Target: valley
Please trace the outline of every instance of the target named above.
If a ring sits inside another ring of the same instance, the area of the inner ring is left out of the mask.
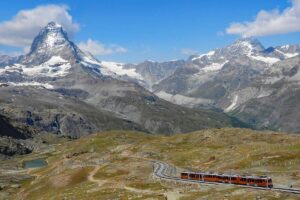
[[[232,186],[219,186],[184,184],[177,184],[170,182],[161,181],[153,176],[153,160],[158,160],[177,167],[177,174],[183,170],[197,170],[254,175],[267,175],[272,177],[274,186],[300,188],[299,165],[300,160],[299,151],[300,139],[298,135],[265,131],[261,132],[244,129],[226,128],[222,129],[212,129],[171,136],[151,135],[139,132],[111,131],[91,135],[75,140],[48,138],[49,146],[43,150],[35,151],[30,155],[17,156],[5,161],[1,161],[1,180],[8,180],[1,184],[0,198],[23,199],[74,199],[163,199],[167,196],[171,199],[205,199],[209,198],[246,199],[260,198],[265,199],[297,199],[298,195],[272,191],[259,191]],[[41,168],[23,169],[21,164],[27,160],[32,160],[38,158],[44,158],[47,162],[47,166]]]
[[[95,7],[72,1],[72,12],[68,4],[40,5],[31,10],[22,9],[9,21],[0,21],[0,200],[103,200],[205,200],[209,199],[236,200],[257,200],[278,199],[295,200],[300,198],[300,60],[299,27],[300,0],[291,0],[291,6],[283,10],[261,10],[254,19],[264,21],[258,26],[252,27],[256,22],[232,22],[226,30],[216,33],[205,30],[215,25],[211,22],[197,26],[199,14],[204,14],[207,19],[217,17],[218,30],[224,26],[214,4],[212,15],[198,12],[209,2],[195,0],[193,4],[171,1],[179,7],[164,6],[162,2],[154,6],[146,19],[142,17],[152,2],[140,10],[135,9],[126,14],[128,8],[139,3],[126,3],[119,12],[115,12],[121,2],[103,4],[102,0],[95,3],[96,12],[91,12]],[[105,15],[92,26],[92,17],[80,25],[72,15],[73,9],[80,14],[75,17]],[[269,40],[265,37],[273,31],[281,33],[291,28],[287,39],[280,38]],[[271,23],[276,28],[262,33],[252,33],[264,28],[271,17],[281,19]],[[246,11],[235,4],[227,10],[226,19],[237,11]],[[205,172],[205,183],[191,180],[191,176],[201,178],[196,172]],[[292,19],[291,27],[280,28],[278,24]],[[225,35],[238,33],[239,37],[230,38]],[[118,28],[113,31],[113,18]],[[6,16],[14,8],[1,13]],[[130,23],[122,23],[123,19],[130,19]],[[158,16],[159,20],[153,24],[152,20]],[[182,20],[191,13],[196,15]],[[246,32],[249,27],[252,34],[239,32]],[[173,20],[160,24],[165,19]],[[225,7],[234,2],[227,1]],[[78,34],[81,29],[87,32]],[[109,42],[111,38],[118,43]],[[177,15],[170,16],[175,10]],[[109,4],[111,8],[103,9]],[[260,3],[250,3],[256,6]]]

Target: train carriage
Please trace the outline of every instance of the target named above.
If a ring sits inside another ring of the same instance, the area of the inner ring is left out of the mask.
[[[259,187],[266,187],[271,188],[273,187],[272,180],[270,177],[264,176],[245,176],[226,174],[207,173],[199,172],[201,173],[191,172],[182,172],[181,175],[181,179],[186,179],[202,181],[207,182],[214,182],[225,183],[241,185],[245,185]]]

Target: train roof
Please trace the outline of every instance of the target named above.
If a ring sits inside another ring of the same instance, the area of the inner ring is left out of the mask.
[[[222,174],[218,173],[206,172],[193,172],[185,171],[181,173],[197,174],[202,175],[213,175],[221,177],[238,177],[250,179],[250,178],[255,179],[271,179],[271,177],[265,176],[249,176],[245,175],[231,174]]]

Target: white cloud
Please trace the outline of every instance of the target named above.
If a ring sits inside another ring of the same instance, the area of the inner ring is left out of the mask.
[[[181,49],[181,54],[186,55],[191,55],[199,53],[198,52],[198,51],[188,48],[183,48],[185,49]]]
[[[72,36],[75,32],[79,30],[79,24],[73,22],[72,17],[68,11],[68,7],[64,5],[44,5],[28,10],[22,10],[17,13],[11,20],[7,21],[0,22],[0,44],[5,45],[26,48],[32,43],[33,38],[37,35],[41,28],[47,25],[49,21],[54,21],[62,25],[65,31]]]
[[[269,35],[282,34],[300,31],[300,0],[292,0],[292,6],[287,8],[281,12],[277,9],[271,11],[267,11],[263,10],[259,12],[255,18],[255,20],[251,22],[233,23],[226,29],[226,34],[236,34],[241,35],[244,37]]]
[[[115,52],[118,53],[126,53],[128,50],[126,48],[119,46],[115,48]]]
[[[108,55],[116,53],[126,53],[127,51],[127,49],[118,45],[112,44],[114,45],[106,45],[94,40],[90,39],[89,39],[85,42],[80,42],[78,45],[81,50],[88,52],[96,56]]]

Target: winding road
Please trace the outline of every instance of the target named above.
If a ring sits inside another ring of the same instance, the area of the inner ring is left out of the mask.
[[[272,188],[267,188],[251,186],[241,185],[230,184],[226,183],[208,182],[196,180],[184,179],[180,179],[182,178],[167,175],[167,170],[171,167],[166,163],[165,163],[158,161],[152,161],[154,166],[154,170],[153,172],[154,176],[165,180],[169,180],[178,182],[183,183],[195,183],[209,185],[234,185],[234,186],[246,188],[258,190],[268,190],[280,192],[285,192],[289,193],[298,194],[300,195],[300,189],[293,189],[276,187]]]

